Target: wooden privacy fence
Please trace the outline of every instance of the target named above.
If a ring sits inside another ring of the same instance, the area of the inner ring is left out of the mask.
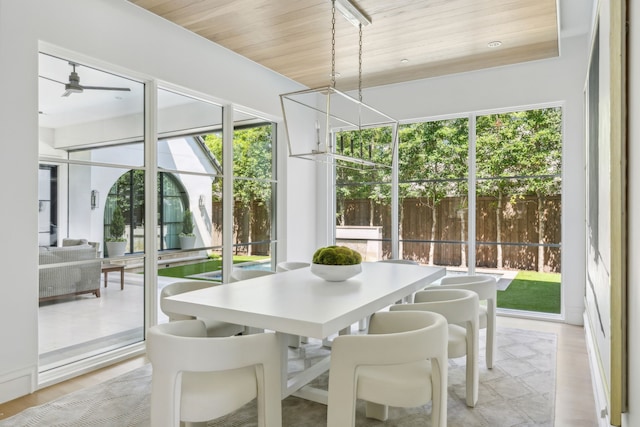
[[[511,202],[505,196],[502,208],[498,210],[498,199],[494,197],[478,197],[476,201],[476,267],[513,269],[535,271],[560,272],[561,212],[561,202],[560,195],[542,197],[526,196]],[[467,226],[468,213],[466,209],[460,209],[462,198],[453,197],[443,199],[433,208],[425,199],[413,198],[404,198],[400,211],[400,224],[401,256],[421,263],[446,266],[467,266],[468,250],[466,243],[468,233]],[[234,252],[239,254],[270,255],[270,245],[266,243],[243,245],[244,243],[269,241],[270,212],[262,202],[254,201],[250,207],[237,205],[234,209],[233,242],[239,245]],[[341,200],[340,205],[343,209],[343,225],[371,227],[382,227],[382,255],[389,258],[391,251],[390,242],[391,210],[389,205],[377,203],[368,199]],[[213,231],[214,245],[221,245],[222,203],[213,203]],[[345,237],[339,241],[347,242],[351,239]]]
[[[236,203],[233,212],[234,216],[233,229],[234,254],[239,255],[245,255],[270,256],[270,225],[271,221],[270,217],[271,213],[265,204],[260,201],[254,201],[248,205]],[[213,223],[212,234],[213,246],[222,246],[222,202],[213,202],[212,223]]]
[[[480,267],[555,272],[560,272],[561,212],[560,195],[554,195],[539,199],[534,196],[526,196],[511,203],[507,197],[498,211],[498,199],[494,197],[478,197],[476,201],[476,266]],[[466,243],[468,234],[467,225],[468,213],[466,209],[460,209],[463,199],[454,197],[441,200],[434,209],[425,199],[411,198],[404,199],[400,211],[400,224],[401,257],[427,264],[450,266],[467,266],[468,250]],[[391,210],[389,205],[376,203],[368,199],[341,200],[344,216],[343,223],[350,226],[383,226],[383,254],[390,256],[390,229]]]

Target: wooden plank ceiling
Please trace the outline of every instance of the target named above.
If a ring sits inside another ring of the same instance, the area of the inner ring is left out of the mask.
[[[557,0],[352,0],[354,4],[371,18],[372,24],[363,28],[362,87],[370,87],[559,56]],[[331,0],[128,0],[135,4],[283,75],[312,88],[329,85],[331,69]],[[336,70],[340,76],[335,84],[338,89],[350,90],[358,87],[358,30],[336,10],[336,33],[335,52]],[[496,48],[487,47],[492,41],[501,41],[502,45]]]

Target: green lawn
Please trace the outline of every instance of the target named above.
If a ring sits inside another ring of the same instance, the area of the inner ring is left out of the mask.
[[[173,267],[162,268],[158,270],[158,275],[168,277],[183,278],[191,275],[221,270],[222,260],[220,259],[212,259],[198,263]],[[269,258],[265,256],[233,256],[233,264],[251,261],[257,261]]]
[[[561,293],[560,289],[561,275],[558,273],[542,273],[526,271],[520,271],[505,291],[498,291],[497,300],[497,307],[504,308],[558,314],[560,313],[560,301]]]

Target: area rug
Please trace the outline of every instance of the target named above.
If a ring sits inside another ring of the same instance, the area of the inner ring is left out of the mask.
[[[486,369],[484,357],[484,331],[481,336],[479,400],[475,408],[468,408],[465,403],[465,357],[449,360],[448,427],[497,427],[554,426],[556,351],[556,334],[500,327],[497,332],[498,350],[492,370]],[[108,381],[73,393],[48,403],[28,409],[10,418],[0,421],[0,427],[18,426],[79,427],[93,426],[126,427],[149,427],[151,367],[147,365]],[[364,417],[364,403],[358,401],[355,426],[391,426],[396,427],[431,426],[431,404],[411,409],[391,408],[386,423]],[[326,426],[326,406],[294,397],[288,397],[283,402],[283,426],[300,427]],[[209,427],[257,427],[255,400],[237,411],[209,423]],[[327,378],[327,373],[316,380],[316,385],[326,387]],[[300,353],[293,350],[290,364],[301,363],[296,358]],[[313,347],[305,350],[307,356],[313,352]]]

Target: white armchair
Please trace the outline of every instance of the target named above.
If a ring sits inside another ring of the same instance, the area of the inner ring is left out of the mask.
[[[377,312],[371,318],[368,335],[345,335],[336,337],[333,342],[330,368],[328,402],[328,426],[354,426],[356,398],[366,400],[366,417],[384,420],[388,417],[388,406],[407,407],[417,407],[432,401],[432,427],[445,427],[447,423],[447,325],[445,317],[436,313],[414,312]]]
[[[285,262],[281,262],[276,265],[276,272],[281,272],[298,269],[308,267],[310,266],[310,263],[306,262],[290,261],[283,261]]]
[[[149,329],[147,339],[147,354],[152,366],[151,411],[151,427],[179,427],[181,422],[204,422],[220,417],[237,409],[257,397],[258,427],[282,427],[279,347],[275,334],[268,333],[242,336],[207,338],[204,322],[197,320],[185,320],[156,325]]]
[[[414,265],[418,265],[420,264],[416,261],[407,259],[385,259],[377,261],[380,262],[384,262],[402,264]]]
[[[478,275],[470,276],[467,275],[463,276],[448,276],[441,279],[440,286],[435,286],[436,289],[464,289],[471,290],[477,293],[480,301],[487,303],[479,306],[479,329],[486,329],[486,337],[485,354],[486,366],[489,370],[493,368],[493,360],[497,345],[496,336],[497,281],[494,276],[482,275]]]
[[[238,269],[234,269],[230,276],[230,282],[236,282],[241,281],[272,274],[275,274],[275,272],[266,270],[256,270]]]
[[[276,272],[282,272],[304,268],[309,267],[310,263],[306,262],[292,261],[284,261],[276,264]],[[288,342],[288,347],[299,348],[302,343],[308,343],[308,337],[304,337],[295,335],[289,335]]]
[[[269,275],[276,274],[275,272],[266,270],[256,270],[238,269],[234,269],[230,276],[230,282],[232,283],[250,279],[264,276]],[[253,327],[244,327],[245,334],[252,334],[264,332],[264,329]]]
[[[169,284],[162,288],[160,296],[160,309],[169,319],[169,321],[186,320],[194,319],[197,317],[171,312],[166,306],[165,298],[187,292],[197,290],[213,286],[211,283],[204,281],[181,281]],[[207,332],[207,336],[212,337],[218,336],[219,337],[237,335],[244,331],[244,326],[212,319],[201,319],[205,324]]]
[[[468,407],[475,407],[478,399],[479,378],[478,363],[478,295],[472,291],[460,289],[430,289],[415,293],[415,303],[409,304],[399,304],[390,307],[390,311],[413,310],[418,310],[434,312],[442,315],[448,320],[448,358],[455,358],[466,356],[466,402]]]

